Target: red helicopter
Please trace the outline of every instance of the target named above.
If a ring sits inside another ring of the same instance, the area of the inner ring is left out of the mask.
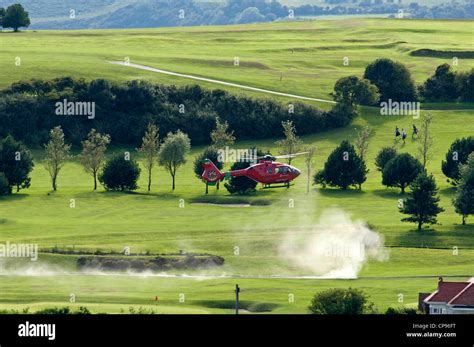
[[[278,187],[289,187],[291,181],[295,179],[300,175],[301,171],[293,166],[275,161],[278,158],[293,158],[299,155],[307,154],[306,152],[277,156],[266,155],[258,159],[258,163],[252,165],[244,169],[225,172],[226,173],[221,172],[210,159],[204,159],[203,165],[204,171],[201,178],[210,185],[215,185],[218,181],[222,181],[231,177],[239,177],[244,176],[264,185],[264,188],[274,188],[273,184],[283,184]]]

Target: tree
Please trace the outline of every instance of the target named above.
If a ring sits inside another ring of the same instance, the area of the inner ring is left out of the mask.
[[[433,137],[431,133],[431,125],[433,117],[430,114],[422,116],[422,123],[421,123],[419,139],[420,139],[418,147],[419,158],[420,158],[423,169],[427,169],[426,168],[427,163],[431,157],[432,148],[433,148],[434,141]]]
[[[30,24],[30,20],[27,12],[26,12],[21,4],[14,4],[9,6],[6,10],[5,14],[2,21],[2,26],[5,28],[12,28],[16,33],[20,27],[28,27]]]
[[[292,121],[288,120],[281,123],[283,128],[285,139],[277,141],[276,143],[280,148],[279,153],[283,155],[293,154],[299,151],[303,142],[300,139],[296,134],[296,130],[294,126]],[[288,159],[288,164],[291,164],[292,159],[290,156]]]
[[[202,153],[195,158],[193,165],[195,175],[198,179],[202,180],[202,175],[204,171],[203,166],[204,160],[207,159],[211,160],[220,171],[223,167],[223,162],[219,160],[219,152],[214,146],[210,146],[205,149]],[[208,194],[208,188],[209,184],[206,180],[206,194]]]
[[[458,95],[458,89],[457,85],[456,74],[451,70],[451,66],[448,64],[443,64],[438,66],[434,75],[427,79],[424,84],[420,88],[420,94],[424,99],[426,101],[433,101],[437,102],[442,101],[451,101],[457,99]]]
[[[395,148],[391,147],[383,147],[378,153],[375,160],[375,164],[377,168],[377,170],[382,172],[386,164],[392,159],[397,156],[397,152]]]
[[[109,135],[99,133],[96,129],[92,129],[89,133],[87,139],[81,142],[83,147],[80,159],[81,162],[84,167],[85,171],[92,175],[94,180],[94,190],[98,189],[97,188],[97,176],[100,169],[105,159],[105,154],[107,147],[111,140]]]
[[[152,177],[152,170],[156,161],[158,157],[159,145],[159,135],[157,126],[149,122],[147,130],[144,135],[142,139],[142,144],[138,151],[144,154],[145,158],[145,163],[144,165],[147,171],[148,175],[148,184],[147,189],[149,193],[151,189]]]
[[[348,103],[336,103],[330,111],[326,113],[326,123],[330,129],[331,128],[342,127],[348,125],[351,121],[353,119],[357,116],[358,112],[356,107]]]
[[[386,58],[376,60],[367,66],[363,77],[368,80],[377,87],[380,94],[380,101],[388,101],[389,98],[393,101],[403,101],[407,102],[412,101],[416,101],[416,91],[413,79],[412,79],[409,71],[404,65]]]
[[[11,190],[8,180],[3,172],[0,172],[0,196],[6,195],[10,194]]]
[[[362,160],[365,160],[365,156],[368,148],[370,136],[372,129],[368,126],[366,126],[359,132],[356,141],[356,146],[359,155]]]
[[[359,132],[356,141],[356,147],[360,158],[365,164],[365,156],[368,149],[370,136],[372,129],[368,126],[366,126]],[[359,183],[359,189],[361,189],[361,183]],[[366,170],[366,173],[368,173],[368,170]]]
[[[170,174],[172,178],[172,189],[175,190],[175,181],[176,173],[178,168],[186,163],[186,156],[189,151],[191,147],[189,137],[184,133],[179,130],[175,133],[168,133],[168,134],[160,148],[159,153],[158,159],[159,165],[164,167]]]
[[[210,135],[212,144],[216,149],[220,149],[226,146],[231,146],[235,142],[235,138],[233,135],[233,131],[229,132],[228,129],[229,126],[227,122],[221,122],[219,118],[220,117],[216,117],[216,128],[212,131]]]
[[[421,172],[410,185],[410,192],[400,208],[400,213],[411,215],[410,217],[404,218],[401,221],[406,222],[417,223],[418,227],[418,231],[421,231],[423,224],[437,224],[437,215],[445,210],[438,205],[440,200],[438,193],[438,189],[436,185],[434,177],[432,175],[428,176],[425,172]]]
[[[105,164],[102,172],[99,176],[99,182],[103,185],[106,190],[111,190],[130,191],[138,189],[137,183],[141,171],[137,162],[129,158],[128,155],[117,154]]]
[[[353,106],[360,105],[373,105],[379,100],[379,95],[377,87],[365,79],[360,79],[356,76],[349,76],[338,79],[334,86],[334,92],[330,94],[336,102],[345,103],[349,104]]]
[[[33,160],[31,154],[24,144],[15,140],[12,136],[8,136],[0,142],[0,170],[5,176],[8,181],[9,187],[9,193],[11,193],[14,186],[17,192],[21,189],[30,188],[31,179],[29,175],[34,166]]]
[[[471,69],[471,71],[458,72],[456,75],[456,83],[460,101],[469,102],[474,101],[474,69]]]
[[[65,143],[65,137],[63,131],[59,125],[50,131],[50,140],[45,146],[46,157],[45,158],[45,167],[49,174],[51,178],[53,191],[57,191],[57,178],[61,169],[64,164],[70,157],[69,153],[71,146]]]
[[[467,160],[470,153],[474,152],[474,135],[466,138],[456,139],[451,145],[445,157],[445,160],[442,161],[442,171],[444,175],[448,177],[453,185],[457,185],[460,178],[460,173],[459,171],[460,165],[465,164]]]
[[[310,314],[341,314],[348,315],[369,313],[373,313],[375,310],[373,304],[368,301],[368,296],[362,291],[358,289],[348,288],[349,289],[333,288],[318,293],[314,296],[309,307]]]
[[[460,178],[456,193],[453,200],[453,204],[456,212],[462,216],[462,224],[465,225],[466,223],[466,218],[470,215],[474,215],[474,152],[470,154],[466,163],[460,167]]]
[[[307,176],[307,193],[309,193],[310,187],[311,176],[313,164],[313,160],[316,150],[316,148],[314,147],[307,147],[309,148],[305,148],[305,152],[307,152],[305,159],[306,168]]]
[[[169,132],[179,129],[187,134],[194,145],[204,145],[210,142],[209,134],[215,129],[216,115],[220,115],[221,124],[227,121],[236,138],[242,137],[255,140],[281,137],[281,122],[290,119],[298,131],[299,136],[311,134],[347,125],[357,114],[351,106],[339,103],[335,104],[331,111],[323,111],[307,104],[298,102],[285,104],[264,98],[260,99],[233,95],[221,90],[208,90],[193,86],[181,87],[157,85],[143,82],[131,81],[117,84],[104,80],[94,80],[90,82],[80,79],[66,77],[45,81],[38,80],[15,82],[0,97],[0,114],[5,121],[0,123],[1,134],[11,134],[26,143],[36,146],[47,142],[50,129],[58,124],[52,124],[49,118],[44,118],[45,113],[54,112],[53,106],[59,101],[70,100],[88,100],[95,103],[95,115],[108,114],[93,121],[99,131],[108,133],[114,141],[114,145],[123,147],[140,146],[149,122],[159,125],[160,140]],[[72,146],[79,146],[91,129],[90,122],[82,122],[80,117],[67,117],[61,120],[62,128]],[[186,106],[185,113],[179,113],[183,111],[181,104]],[[85,105],[75,104],[79,108]]]
[[[1,7],[0,8],[0,27],[3,27],[3,20],[6,13],[5,9]]]
[[[348,141],[344,140],[329,156],[324,166],[324,169],[315,175],[314,180],[316,184],[320,184],[324,187],[325,185],[336,186],[346,190],[349,186],[356,185],[360,186],[364,181],[365,183],[367,171],[365,163],[356,152],[355,148]]]
[[[399,154],[388,162],[385,166],[382,172],[382,184],[391,187],[397,187],[401,188],[402,195],[405,191],[405,188],[412,182],[415,180],[415,179],[423,170],[421,163],[414,157],[407,153],[402,153],[404,154]]]

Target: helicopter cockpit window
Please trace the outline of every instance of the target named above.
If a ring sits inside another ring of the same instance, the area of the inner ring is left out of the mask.
[[[273,174],[273,167],[272,166],[268,166],[267,169],[267,173],[269,174]]]
[[[289,171],[288,167],[284,166],[278,168],[278,173],[283,174],[288,174],[289,172]]]

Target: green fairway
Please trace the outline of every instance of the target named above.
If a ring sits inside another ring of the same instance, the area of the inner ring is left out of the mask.
[[[148,278],[135,278],[79,276],[73,280],[68,277],[46,277],[27,278],[2,278],[1,290],[8,292],[3,295],[1,308],[19,310],[30,308],[30,312],[46,307],[60,307],[67,306],[74,308],[85,306],[95,313],[107,312],[114,313],[129,313],[129,307],[151,309],[156,313],[233,313],[235,305],[232,294],[236,281],[224,279],[203,280]],[[350,287],[362,289],[368,293],[380,309],[404,306],[417,307],[418,291],[434,291],[436,279],[412,278],[414,279],[384,279],[348,280],[283,280],[277,279],[269,281],[246,279],[239,279],[238,283],[242,289],[241,294],[242,306],[252,313],[268,312],[279,313],[307,313],[307,307],[314,292],[335,287]],[[76,294],[76,304],[69,303],[70,294]],[[12,287],[12,283],[21,288]],[[154,300],[158,295],[158,301]]]
[[[417,49],[429,48],[435,50],[472,51],[473,21],[448,21],[369,19],[348,19],[331,21],[312,21],[236,26],[178,28],[116,30],[48,31],[28,31],[15,35],[8,33],[0,33],[2,48],[0,55],[0,75],[5,76],[0,82],[0,87],[4,87],[15,81],[33,78],[50,78],[68,75],[90,79],[105,78],[118,81],[140,78],[162,83],[185,84],[190,81],[117,66],[110,66],[109,61],[130,59],[131,62],[182,73],[191,74],[311,97],[328,99],[334,83],[338,78],[354,74],[361,76],[366,65],[377,58],[388,57],[406,64],[418,84],[433,73],[436,66],[452,60],[410,56],[410,52]],[[473,59],[459,59],[459,64],[455,69],[468,70],[474,67]],[[15,57],[21,58],[21,66],[15,66]],[[239,58],[239,66],[234,65],[234,58]],[[344,58],[348,58],[348,66],[344,66]],[[210,87],[208,83],[201,84]]]
[[[349,127],[304,137],[303,142],[317,147],[313,173],[322,168],[327,157],[344,138],[354,142],[358,130],[368,124],[373,130],[367,155],[369,175],[361,190],[321,189],[313,185],[307,194],[304,158],[299,157],[291,163],[303,171],[290,189],[259,190],[247,199],[268,201],[268,206],[230,207],[192,203],[204,195],[204,184],[194,176],[192,162],[204,147],[193,147],[186,165],[178,170],[176,191],[171,191],[171,177],[161,168],[154,168],[152,192],[146,193],[146,177],[143,168],[138,191],[129,194],[107,192],[101,187],[94,193],[92,177],[85,173],[76,158],[66,164],[59,176],[57,192],[52,193],[49,176],[42,163],[43,149],[33,149],[35,164],[30,188],[0,199],[0,243],[37,243],[42,251],[54,248],[93,251],[119,251],[128,246],[132,252],[173,253],[180,251],[215,254],[224,257],[225,265],[213,269],[186,271],[172,271],[171,275],[203,276],[203,278],[76,274],[76,256],[40,253],[37,269],[28,269],[32,263],[13,264],[9,258],[4,265],[10,270],[0,273],[0,309],[35,309],[57,306],[85,306],[94,312],[129,313],[129,307],[153,309],[155,313],[232,313],[233,288],[237,282],[242,288],[241,298],[250,312],[304,313],[315,291],[336,287],[356,287],[364,290],[380,310],[401,305],[415,306],[419,293],[436,289],[437,276],[474,276],[474,219],[469,217],[464,227],[450,202],[455,191],[441,171],[441,162],[454,139],[474,135],[474,117],[471,105],[428,105],[433,118],[434,146],[427,170],[434,175],[440,189],[441,205],[446,211],[439,215],[439,224],[417,233],[415,226],[399,221],[403,217],[398,211],[399,190],[382,187],[380,173],[375,168],[374,159],[381,147],[393,145],[393,133],[396,126],[410,130],[413,123],[419,126],[420,121],[407,116],[381,116],[373,109],[365,108]],[[140,78],[162,83],[187,84],[188,80],[112,65],[106,61],[130,58],[134,63],[311,97],[328,98],[335,80],[351,74],[362,75],[365,65],[379,57],[389,57],[407,64],[418,84],[430,76],[438,65],[451,60],[409,56],[410,51],[423,48],[466,51],[472,48],[472,22],[352,19],[341,21],[279,23],[260,25],[175,29],[25,32],[17,35],[1,33],[0,88],[20,79],[59,77],[109,78],[118,81]],[[388,258],[384,261],[371,260],[362,267],[358,279],[302,279],[268,278],[276,276],[313,276],[311,272],[288,261],[280,251],[288,235],[310,236],[321,215],[332,208],[366,223],[384,238]],[[277,154],[275,139],[261,141],[237,141],[235,148],[259,147]],[[416,155],[418,142],[409,136],[405,145],[397,143],[396,150]],[[219,191],[211,186],[208,198],[233,199],[222,185]],[[110,148],[107,155],[128,150],[135,159],[142,160],[134,148]],[[458,70],[474,68],[473,59],[459,59]],[[15,56],[21,56],[21,66],[14,67]],[[343,66],[342,58],[350,57],[350,66]],[[240,57],[240,67],[233,66],[233,58]],[[69,302],[70,293],[77,295],[75,304]],[[254,96],[265,96],[255,92],[237,91]],[[179,301],[180,294],[186,295],[183,303]],[[201,83],[207,87],[216,87],[209,83]],[[76,208],[70,207],[73,198]]]
[[[472,123],[472,114],[466,111],[434,111],[436,134],[435,155],[429,165],[429,170],[433,172],[441,189],[441,204],[446,210],[439,218],[441,224],[419,233],[412,225],[401,223],[397,203],[400,196],[397,190],[384,188],[381,184],[380,173],[375,170],[373,160],[378,148],[391,143],[391,131],[395,124],[403,124],[403,119],[382,119],[374,115],[365,115],[355,121],[354,128],[369,123],[376,129],[372,138],[368,156],[370,174],[362,192],[312,188],[310,194],[305,193],[304,172],[291,189],[260,190],[249,199],[266,199],[273,203],[269,206],[254,206],[243,208],[192,204],[192,199],[203,195],[204,185],[192,175],[192,155],[184,168],[178,172],[176,192],[171,192],[171,178],[160,168],[155,170],[153,191],[150,195],[145,192],[145,176],[141,178],[141,188],[134,194],[108,193],[102,190],[92,192],[92,180],[75,161],[66,165],[60,177],[58,192],[50,195],[49,178],[41,163],[42,151],[35,151],[36,166],[32,176],[32,188],[1,200],[2,241],[37,243],[43,250],[54,246],[87,250],[119,251],[128,245],[133,253],[149,251],[157,253],[175,252],[179,250],[216,254],[225,257],[225,265],[220,268],[187,272],[189,274],[227,276],[285,276],[312,275],[308,271],[294,266],[281,257],[278,250],[288,232],[305,234],[327,208],[335,206],[368,223],[385,237],[385,244],[389,247],[389,260],[383,262],[371,261],[362,270],[361,277],[434,276],[430,279],[419,279],[414,282],[423,284],[418,287],[410,280],[397,279],[397,290],[405,292],[414,301],[418,291],[434,289],[437,275],[469,276],[473,274],[474,244],[474,224],[460,226],[460,216],[455,214],[450,201],[454,191],[445,180],[440,169],[440,162],[451,141],[456,137],[469,135],[472,129],[463,125]],[[266,291],[265,286],[275,286],[281,294],[288,290],[288,281],[275,279],[233,280],[210,280],[153,278],[133,279],[88,276],[84,279],[60,275],[49,280],[42,277],[4,277],[1,283],[2,303],[13,303],[20,297],[26,302],[62,302],[64,294],[56,290],[59,281],[66,292],[75,287],[82,294],[82,282],[93,292],[77,301],[100,311],[117,312],[119,307],[128,311],[128,306],[99,305],[110,289],[101,290],[101,286],[114,287],[114,296],[106,301],[111,304],[146,304],[153,294],[150,288],[146,294],[140,294],[144,287],[167,286],[169,282],[178,281],[182,289],[191,291],[205,283],[219,291],[222,299],[232,297],[232,283],[236,281],[243,284],[249,281],[253,285],[246,290],[250,300],[266,302],[267,294],[273,300],[282,301]],[[393,282],[387,279],[370,281],[361,279],[356,281],[330,280],[293,280],[291,287],[300,292],[305,301],[279,308],[276,312],[303,312],[311,294],[316,290],[333,286],[362,286],[381,309],[394,304],[388,295],[379,293],[380,288]],[[316,168],[322,168],[323,161],[341,138],[353,138],[355,133],[353,127],[304,138],[305,142],[315,144],[318,149]],[[75,256],[41,254],[39,263],[66,271],[75,271]],[[33,285],[31,281],[44,284],[43,290],[24,296],[21,291],[29,291]],[[199,296],[203,300],[213,300],[215,296],[206,285]],[[399,150],[415,153],[416,142],[408,141],[405,147]],[[115,286],[117,279],[129,284],[125,292]],[[274,148],[273,140],[256,143],[263,148]],[[210,195],[227,196],[225,189],[216,192],[212,187]],[[167,289],[167,295],[175,296],[179,293],[174,289]],[[288,199],[295,199],[295,208],[288,208]],[[296,159],[295,166],[304,168],[302,159]],[[69,208],[70,199],[76,199],[76,208]],[[188,312],[178,305],[173,312]],[[236,246],[241,250],[238,256],[233,254]],[[184,199],[184,208],[179,207],[180,199]],[[237,143],[244,148],[251,143]],[[451,119],[455,116],[458,120],[453,124]],[[91,285],[92,280],[100,286]]]

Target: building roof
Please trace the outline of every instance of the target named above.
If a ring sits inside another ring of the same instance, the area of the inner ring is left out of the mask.
[[[474,282],[471,282],[467,287],[449,302],[449,304],[454,305],[459,305],[474,306]]]
[[[474,305],[474,278],[472,278],[466,282],[446,282],[441,279],[438,283],[438,290],[433,293],[427,297],[424,301],[425,303],[442,302],[447,303],[453,305]]]

